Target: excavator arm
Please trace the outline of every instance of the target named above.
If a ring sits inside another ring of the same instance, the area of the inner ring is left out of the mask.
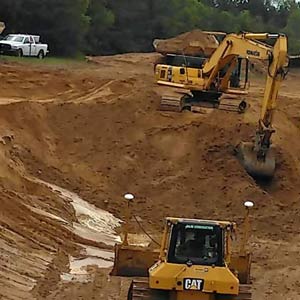
[[[261,152],[260,155],[264,156],[265,149],[269,148],[270,144],[270,138],[274,130],[272,126],[273,117],[276,106],[276,102],[279,90],[281,83],[285,77],[286,73],[285,69],[287,65],[287,41],[285,36],[279,36],[275,44],[273,52],[269,62],[267,80],[266,85],[259,124],[258,135],[259,133],[259,138],[256,146],[258,151]]]
[[[272,124],[278,93],[281,83],[286,75],[285,68],[288,64],[287,47],[287,39],[285,35],[279,34],[257,33],[244,33],[240,34],[230,34],[225,37],[220,45],[203,67],[203,72],[208,78],[205,84],[205,89],[210,90],[216,87],[216,79],[219,73],[224,67],[228,66],[225,76],[221,80],[218,84],[217,89],[223,92],[226,91],[231,73],[236,66],[238,58],[255,59],[268,61],[267,76],[264,97],[262,103],[261,113],[254,143],[241,143],[238,148],[238,154],[241,162],[249,174],[255,177],[273,177],[275,170],[275,156],[271,147],[271,137],[274,132]],[[275,43],[273,47],[262,42],[269,39],[276,39]]]
[[[271,178],[274,174],[276,165],[274,152],[271,146],[271,136],[275,131],[272,125],[279,90],[282,82],[286,76],[286,72],[285,70],[288,64],[287,47],[287,39],[285,35],[278,35],[274,46],[268,56],[269,63],[267,71],[267,77],[264,95],[262,103],[261,113],[254,143],[241,143],[238,147],[238,155],[241,162],[249,174],[255,177],[264,177]]]
[[[232,71],[235,67],[237,63],[237,58],[266,60],[269,60],[272,53],[273,48],[267,44],[260,42],[260,40],[265,40],[278,37],[279,36],[274,34],[260,33],[244,33],[240,34],[230,34],[225,37],[220,45],[210,58],[205,64],[203,68],[203,73],[208,75],[208,79],[205,85],[205,90],[210,90],[218,74],[224,67],[228,65],[229,67],[226,74],[220,83],[219,88],[221,91],[225,91],[228,86],[228,82]]]
[[[268,61],[267,76],[264,97],[262,103],[261,113],[254,143],[241,143],[238,148],[238,155],[241,162],[249,174],[255,177],[273,177],[276,165],[275,156],[271,147],[271,137],[274,132],[272,124],[278,94],[280,86],[286,74],[285,69],[288,64],[287,45],[287,40],[286,36],[282,34],[254,33],[244,33],[240,34],[230,34],[226,36],[218,48],[206,63],[203,68],[203,72],[208,78],[204,89],[209,90],[215,87],[215,83],[219,72],[226,66],[229,66],[227,72],[218,85],[218,90],[225,91],[228,86],[228,82],[230,79],[230,75],[237,63],[237,58],[254,59],[264,60]],[[276,39],[275,43],[273,47],[262,42],[269,39]]]

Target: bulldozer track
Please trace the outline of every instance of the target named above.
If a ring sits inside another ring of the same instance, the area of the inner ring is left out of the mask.
[[[150,290],[146,281],[145,282],[141,281],[133,281],[130,287],[128,295],[128,300],[133,300],[146,299],[150,299],[149,296]]]
[[[127,300],[168,300],[168,295],[165,293],[161,291],[156,291],[149,288],[148,280],[133,280],[129,289],[128,296]],[[241,284],[240,287],[239,291],[239,295],[233,298],[235,300],[252,300],[252,286],[249,284]]]
[[[239,295],[234,299],[239,300],[252,300],[252,286],[249,284],[241,284],[239,290]]]

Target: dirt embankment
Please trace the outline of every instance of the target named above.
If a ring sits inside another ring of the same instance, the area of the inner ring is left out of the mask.
[[[5,299],[91,299],[124,299],[127,287],[127,280],[108,278],[108,271],[92,267],[88,270],[94,277],[86,283],[63,281],[60,276],[69,270],[70,256],[78,256],[85,241],[70,229],[78,217],[70,201],[35,179],[51,183],[77,193],[91,204],[106,210],[123,220],[124,212],[121,195],[128,191],[136,194],[137,198],[133,211],[142,219],[143,226],[155,234],[161,229],[161,219],[166,216],[184,216],[188,217],[236,220],[240,225],[243,214],[242,202],[247,199],[254,200],[252,247],[254,251],[254,263],[253,272],[256,300],[269,299],[298,299],[300,295],[299,229],[300,193],[299,187],[300,159],[300,144],[298,140],[300,129],[299,99],[296,88],[300,75],[294,72],[286,82],[279,99],[279,109],[275,123],[276,133],[274,137],[278,155],[278,169],[274,180],[271,184],[258,183],[246,174],[233,155],[233,146],[242,139],[249,140],[254,133],[262,95],[263,81],[254,81],[249,99],[252,108],[244,115],[216,110],[206,114],[177,113],[164,113],[157,111],[161,88],[155,85],[152,78],[154,54],[130,54],[121,56],[97,58],[92,63],[71,67],[61,67],[31,66],[19,64],[1,64],[0,117],[0,134],[5,142],[0,149],[1,169],[0,176],[0,251],[2,259],[0,265],[0,295]],[[131,225],[132,231],[136,228],[132,219]],[[89,242],[89,246],[100,246]]]

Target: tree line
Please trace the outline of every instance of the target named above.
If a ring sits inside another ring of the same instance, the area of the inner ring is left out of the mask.
[[[230,32],[248,31],[257,32],[283,32],[287,34],[289,39],[289,50],[291,54],[300,54],[300,7],[298,1],[294,0],[161,0],[1,0],[0,15],[0,20],[6,23],[6,33],[28,33],[41,35],[43,41],[48,42],[51,53],[57,55],[71,56],[80,53],[96,55],[130,52],[144,52],[152,50],[152,42],[154,38],[166,38],[197,28],[205,30],[212,30]]]

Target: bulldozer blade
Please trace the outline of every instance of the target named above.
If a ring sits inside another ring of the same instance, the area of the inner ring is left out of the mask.
[[[276,164],[274,151],[271,147],[268,151],[264,160],[257,159],[257,154],[254,150],[254,146],[253,143],[245,142],[241,142],[238,146],[236,150],[237,152],[237,156],[240,162],[246,170],[252,177],[257,178],[262,178],[269,179],[274,176]]]
[[[251,280],[250,279],[251,259],[252,257],[250,253],[246,253],[248,254],[242,255],[232,254],[229,265],[230,270],[234,273],[237,273],[240,284],[250,284]]]
[[[115,244],[115,254],[113,270],[112,269],[111,275],[115,276],[134,277],[148,277],[148,269],[158,261],[159,255],[159,250],[149,249],[151,248],[137,246],[120,244]]]

